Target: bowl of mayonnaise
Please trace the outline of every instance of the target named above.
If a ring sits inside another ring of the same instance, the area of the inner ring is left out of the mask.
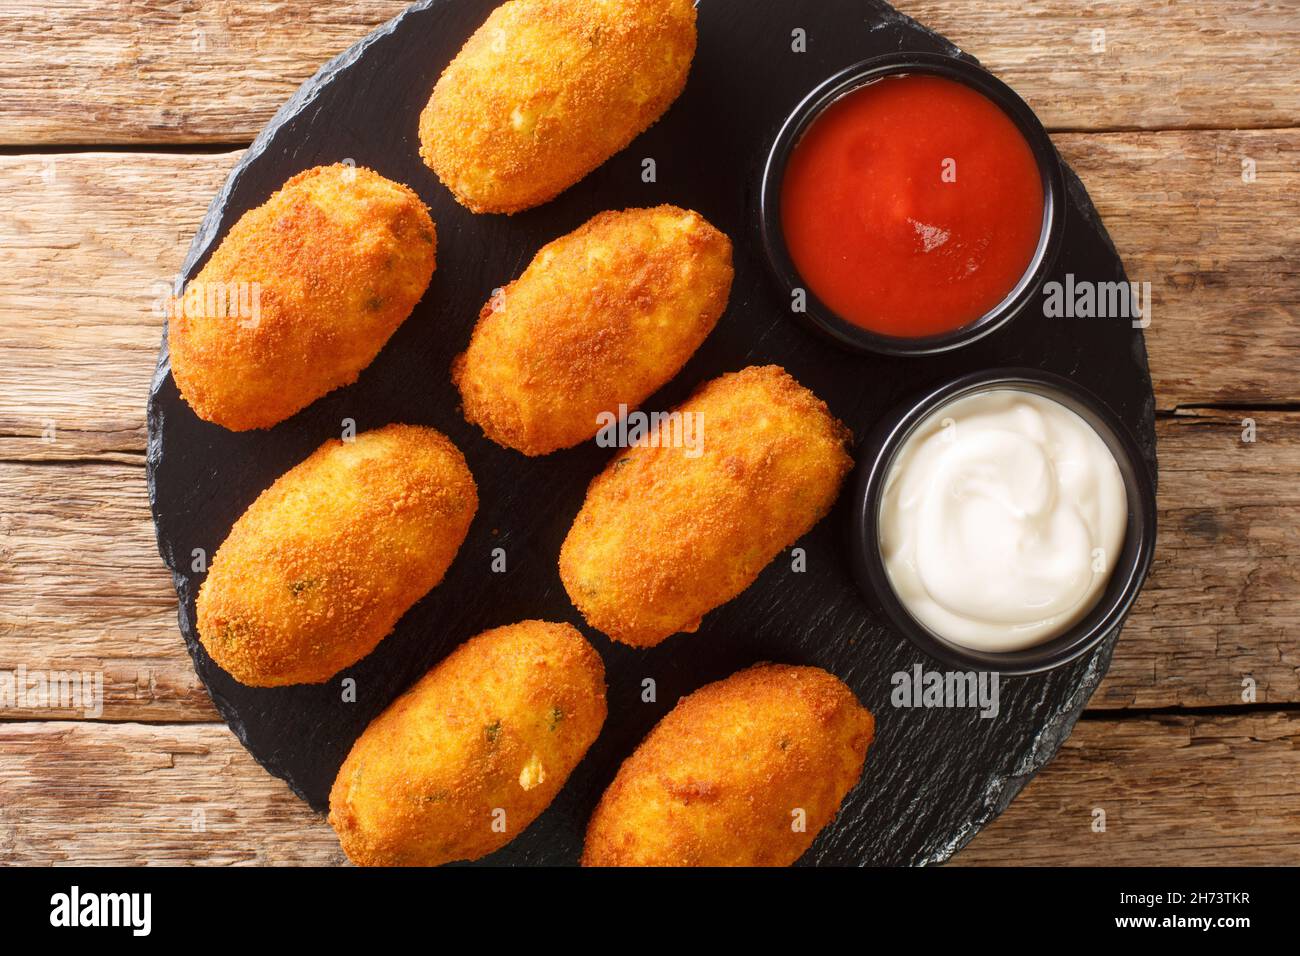
[[[1133,439],[1101,400],[1069,380],[1036,370],[1002,369],[966,375],[894,410],[878,425],[859,464],[852,530],[854,571],[864,592],[918,647],[949,665],[1011,674],[1037,674],[1080,657],[1118,627],[1141,589],[1151,563],[1156,533],[1156,500],[1150,469]]]

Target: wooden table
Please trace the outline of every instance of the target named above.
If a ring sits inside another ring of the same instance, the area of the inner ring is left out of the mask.
[[[175,595],[155,548],[144,480],[144,408],[163,324],[155,302],[176,271],[207,204],[246,145],[277,108],[321,63],[402,9],[402,0],[0,0],[0,670],[102,672],[103,713],[40,707],[0,709],[0,862],[336,863],[343,859],[329,827],[254,763],[220,721],[195,676],[175,623]],[[1300,11],[1291,0],[905,0],[900,7],[968,49],[1027,97],[1089,189],[1135,280],[1152,282],[1156,306],[1147,339],[1158,407],[1161,527],[1156,565],[1103,684],[1061,754],[954,863],[1300,863],[1300,326],[1300,226]]]

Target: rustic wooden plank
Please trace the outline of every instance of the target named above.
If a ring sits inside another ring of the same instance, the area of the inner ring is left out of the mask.
[[[1300,798],[1293,781],[1300,773],[1300,719],[1290,713],[1261,715],[1087,721],[1080,723],[1058,756],[1001,817],[953,860],[961,864],[1300,864]],[[329,826],[254,762],[224,726],[16,722],[0,724],[0,860],[15,865],[165,863],[331,865],[344,861]],[[1096,808],[1105,810],[1105,833],[1091,830]]]
[[[1286,0],[1232,0],[1216,3],[1203,0],[1030,0],[1026,2],[929,0],[898,0],[895,5],[973,54],[1023,96],[1050,129],[1233,128],[1298,125],[1300,93],[1292,79],[1300,65],[1300,21]]]
[[[170,726],[115,725],[78,722],[0,723],[0,862],[8,864],[150,865],[192,863],[219,865],[335,864],[345,860],[330,828],[279,781],[261,769],[222,724]]]
[[[87,154],[0,157],[0,435],[23,437],[0,441],[0,457],[36,458],[139,457],[146,443],[144,409],[164,325],[160,303],[211,200],[239,155]]]
[[[0,157],[0,458],[41,460],[139,456],[145,445],[143,409],[161,335],[162,319],[154,307],[183,258],[194,229],[239,153],[204,155],[102,153]],[[1209,402],[1267,403],[1300,400],[1300,324],[1297,228],[1292,217],[1280,215],[1300,189],[1300,130],[1283,131],[1134,133],[1057,136],[1062,149],[1088,185],[1135,280],[1151,282],[1157,305],[1147,339],[1160,408]],[[1256,160],[1256,182],[1241,182],[1242,157]]]
[[[1300,416],[1295,413],[1204,412],[1160,420],[1157,429],[1160,476],[1157,551],[1152,573],[1122,634],[1109,673],[1090,703],[1093,708],[1141,708],[1231,706],[1247,703],[1292,703],[1300,701],[1300,650],[1294,638],[1300,627],[1300,433]],[[1248,422],[1254,422],[1254,442],[1243,441]]]
[[[288,97],[327,60],[406,7],[404,0],[356,0],[327,4],[304,0],[196,0],[182,4],[159,0],[9,0],[0,13],[0,142],[17,144],[248,142]],[[898,0],[898,8],[948,36],[1018,88],[1052,129],[1103,129],[1288,126],[1300,124],[1300,91],[1292,80],[1300,66],[1300,24],[1288,4],[1277,0],[1164,0],[1019,1],[1015,0]],[[785,34],[792,27],[774,16],[772,29]]]
[[[1091,703],[1098,709],[1228,706],[1243,704],[1243,679],[1253,680],[1255,703],[1300,703],[1300,652],[1293,637],[1300,629],[1300,462],[1300,413],[1256,412],[1256,442],[1242,443],[1241,413],[1207,412],[1158,421],[1161,468],[1159,547],[1154,571],[1124,632],[1108,676]],[[141,467],[123,464],[66,465],[0,462],[0,670],[104,672],[105,720],[212,720],[215,715],[191,668],[176,625],[174,594],[155,548]],[[83,716],[79,709],[35,707],[7,710],[4,716],[43,719]]]
[[[1292,712],[1240,716],[1172,716],[1149,720],[1081,721],[1053,763],[1031,783],[1010,808],[953,860],[957,865],[1300,865],[1300,793],[1295,782],[1300,773],[1300,718]],[[1093,830],[1097,810],[1104,811],[1105,832]]]
[[[1281,211],[1293,208],[1300,185],[1300,130],[1281,131],[1054,137],[1064,158],[1078,171],[1124,261],[1131,281],[1150,282],[1155,304],[1150,326],[1145,331],[1158,407],[1211,402],[1296,402],[1300,397],[1300,232],[1294,217]]]
[[[0,716],[52,718],[98,716],[111,720],[216,720],[216,713],[188,658],[176,622],[176,596],[156,548],[142,467],[110,463],[76,466],[37,466],[0,463],[0,671],[14,673],[24,667],[31,677],[55,673],[102,675],[102,714],[88,713],[84,700],[69,701],[76,706],[50,707],[41,699],[6,702]]]
[[[320,3],[309,0],[188,0],[11,0],[0,9],[0,138],[4,143],[143,143],[250,142],[283,102],[326,61],[405,8],[404,0],[347,0],[341,3]]]

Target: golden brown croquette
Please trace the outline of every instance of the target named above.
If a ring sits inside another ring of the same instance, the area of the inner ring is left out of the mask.
[[[699,689],[679,702],[623,764],[590,820],[582,861],[584,866],[787,866],[796,861],[837,813],[843,799],[859,780],[874,730],[873,718],[848,687],[824,669],[764,663]]]
[[[577,230],[544,246],[521,276],[484,306],[467,350],[453,364],[453,380],[461,392],[465,417],[495,442],[533,456],[576,445],[598,433],[601,413],[617,414],[621,403],[632,409],[674,376],[714,328],[725,308],[733,275],[731,242],[698,214],[671,206],[601,213]]]
[[[478,859],[511,841],[546,809],[600,732],[606,713],[604,669],[599,655],[572,625],[527,621],[482,633],[463,644],[376,718],[354,745],[337,776],[330,795],[330,820],[348,857],[358,865],[437,865],[451,861]]]
[[[667,110],[683,89],[696,46],[695,10],[691,0],[512,0],[496,8],[442,73],[419,120],[420,156],[465,207],[480,213],[512,213],[549,201],[619,151]]]
[[[699,439],[697,452],[652,435],[619,454],[589,486],[586,499],[563,544],[559,561],[560,576],[570,597],[589,623],[615,640],[638,646],[654,646],[676,632],[696,630],[704,614],[742,593],[774,557],[813,527],[829,510],[852,463],[846,447],[851,435],[829,412],[826,405],[778,366],[752,367],[710,381],[675,411],[694,416]]]
[[[262,205],[246,213],[234,225],[198,275],[172,304],[168,337],[172,372],[181,394],[199,417],[235,431],[272,427],[334,389],[352,383],[373,360],[424,294],[435,266],[436,234],[427,207],[411,190],[368,169],[339,164],[314,168],[294,176]]]
[[[477,488],[461,453],[445,436],[431,428],[391,424],[348,441],[331,440],[265,490],[236,523],[214,557],[197,599],[198,630],[204,647],[215,662],[243,684],[262,687],[321,682],[369,654],[411,606],[441,581],[464,539],[477,507]]]

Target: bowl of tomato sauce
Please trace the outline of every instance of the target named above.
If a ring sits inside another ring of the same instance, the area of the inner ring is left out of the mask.
[[[1006,84],[967,59],[939,54],[899,53],[863,61],[830,77],[806,96],[786,119],[767,157],[760,194],[760,228],[769,263],[795,317],[849,349],[894,355],[927,355],[959,348],[1006,326],[1030,305],[1055,262],[1064,228],[1065,192],[1061,161],[1035,113]]]

